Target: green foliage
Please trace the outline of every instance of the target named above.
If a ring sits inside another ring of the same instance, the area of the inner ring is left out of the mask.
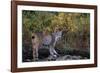
[[[63,34],[63,38],[62,41],[64,41],[65,46],[71,48],[69,47],[74,48],[72,47],[77,48],[89,48],[89,44],[87,43],[89,43],[90,29],[90,14],[88,13],[79,13],[63,12],[55,12],[39,11],[31,11],[23,10],[22,13],[22,18],[23,32],[22,30],[23,34],[23,43],[26,39],[28,41],[26,42],[31,42],[31,32],[42,32],[45,28],[49,28],[50,32],[53,32],[55,27],[58,26],[62,29],[65,29],[66,33]],[[82,42],[84,43],[81,43]]]

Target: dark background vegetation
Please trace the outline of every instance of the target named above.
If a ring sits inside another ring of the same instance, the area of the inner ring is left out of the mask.
[[[25,60],[27,59],[31,60],[33,58],[32,55],[32,49],[31,36],[32,32],[41,33],[42,33],[42,32],[45,28],[49,28],[49,30],[51,33],[55,30],[54,29],[57,25],[63,29],[63,28],[66,29],[63,33],[62,37],[64,37],[56,44],[55,48],[59,54],[63,55],[67,54],[72,55],[80,55],[84,57],[90,58],[90,14],[88,13],[79,13],[63,12],[56,12],[40,11],[35,11],[23,10],[22,13],[22,42],[23,45],[22,46],[23,62],[27,61]]]

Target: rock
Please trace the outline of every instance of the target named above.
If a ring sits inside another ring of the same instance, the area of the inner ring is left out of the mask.
[[[66,56],[61,56],[58,58],[56,59],[59,60],[71,60],[72,59],[71,55],[64,55]]]
[[[57,61],[64,60],[78,60],[83,58],[80,56],[76,56],[68,55],[64,55],[66,56],[61,56],[56,59]]]
[[[72,56],[73,61],[74,60],[76,60],[80,59],[79,56]]]
[[[26,59],[26,62],[31,62],[31,60],[30,59]]]
[[[84,57],[84,59],[89,59],[86,57]]]
[[[39,55],[38,58],[40,59],[44,59],[48,57],[49,57],[50,54],[49,49],[43,48],[41,49],[39,49],[38,54]]]

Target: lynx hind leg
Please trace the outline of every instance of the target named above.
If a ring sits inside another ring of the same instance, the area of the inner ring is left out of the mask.
[[[34,49],[33,52],[33,61],[38,61],[38,49]]]
[[[33,48],[33,61],[35,61],[35,50]]]
[[[38,49],[36,49],[35,52],[35,60],[38,61]]]

